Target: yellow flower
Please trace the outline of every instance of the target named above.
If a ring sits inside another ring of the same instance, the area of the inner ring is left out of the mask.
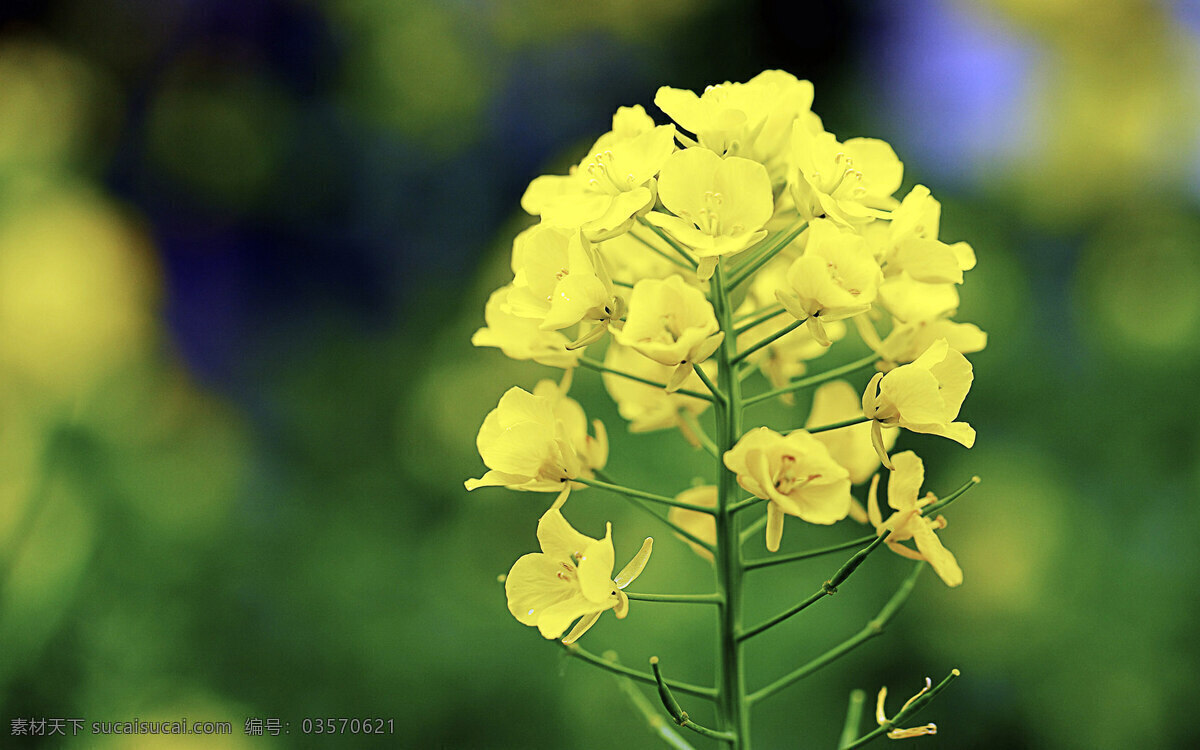
[[[788,140],[791,134],[792,123],[800,116],[812,116],[809,109],[813,99],[813,86],[808,80],[799,80],[785,71],[767,70],[745,83],[725,83],[707,87],[700,97],[691,91],[662,87],[656,93],[655,104],[681,127],[694,134],[699,145],[722,155],[739,156],[765,164],[774,184],[782,184],[785,178]]]
[[[601,378],[606,389],[617,405],[620,415],[629,422],[630,432],[644,432],[677,427],[684,431],[685,437],[691,435],[681,415],[682,411],[697,415],[709,408],[709,401],[673,392],[605,372]],[[646,358],[637,352],[614,341],[609,344],[604,363],[609,368],[665,384],[675,369]],[[679,386],[685,389],[703,393],[709,390],[693,371]],[[698,445],[694,437],[689,437],[690,441]]]
[[[670,522],[709,544],[716,545],[716,523],[713,515],[685,508],[671,507],[667,517]],[[713,485],[703,485],[690,488],[675,496],[675,500],[694,505],[715,508],[718,500],[718,488]],[[709,561],[713,561],[713,554],[707,549],[681,536],[696,554]]]
[[[767,510],[766,547],[772,552],[778,550],[782,535],[784,514],[793,515],[811,523],[828,525],[845,518],[851,507],[850,483],[847,470],[832,459],[825,445],[804,430],[798,430],[784,436],[765,427],[760,427],[745,434],[732,449],[724,454],[724,465],[736,474],[739,485],[756,496],[770,501]]]
[[[675,275],[665,280],[643,279],[635,285],[630,298],[626,320],[622,329],[612,335],[621,344],[632,348],[660,364],[674,368],[666,383],[667,392],[674,392],[694,371],[692,365],[704,361],[716,350],[723,338],[712,307],[702,292],[685,284],[681,277]]]
[[[912,362],[938,339],[946,339],[950,348],[964,354],[981,351],[986,347],[987,334],[973,324],[956,322],[947,318],[938,318],[933,320],[904,323],[896,319],[891,331],[885,339],[867,342],[880,356],[884,363],[882,368],[890,369],[894,365]]]
[[[508,285],[492,293],[486,305],[484,314],[486,326],[476,331],[471,340],[474,346],[498,347],[506,356],[516,360],[531,360],[552,367],[573,368],[582,354],[582,349],[567,350],[569,339],[559,332],[542,330],[538,320],[516,316],[506,312],[508,295],[512,287]]]
[[[559,509],[564,498],[560,498],[539,520],[537,536],[542,552],[525,555],[518,559],[506,576],[505,587],[509,611],[523,624],[537,627],[546,639],[557,639],[572,621],[582,618],[563,639],[564,644],[571,644],[590,629],[605,610],[614,609],[618,619],[628,614],[629,600],[623,591],[644,569],[652,550],[652,538],[647,538],[639,551],[614,579],[612,574],[615,556],[611,535],[611,523],[607,524],[604,539],[594,539],[577,532],[564,518]]]
[[[936,724],[930,723],[924,726],[905,729],[894,728],[887,732],[887,738],[892,739],[905,739],[937,734]],[[884,705],[888,689],[884,686],[880,689],[877,700],[876,713],[876,720],[881,727],[891,723],[885,713]],[[897,716],[907,710],[912,703],[932,689],[931,679],[926,678],[925,687],[906,702]],[[955,669],[955,674],[959,673]]]
[[[787,273],[787,287],[776,292],[777,299],[795,318],[805,321],[814,339],[827,347],[831,342],[823,323],[852,317],[869,311],[883,277],[880,267],[858,233],[842,230],[830,220],[815,219],[806,230],[808,238],[804,254],[793,262]]]
[[[875,222],[863,228],[864,232],[887,276],[893,276],[905,271],[915,280],[930,283],[963,283],[963,272],[974,267],[976,260],[972,248],[965,241],[949,245],[938,239],[941,205],[924,185],[917,185],[905,197],[898,208],[891,212],[889,222]]]
[[[636,237],[628,233],[595,244],[596,249],[601,256],[613,279],[630,282],[647,278],[664,279],[680,272],[680,266],[663,256],[673,256],[673,250],[656,235],[649,234],[645,237]],[[660,250],[662,254],[649,251],[644,243],[649,243]]]
[[[970,363],[962,354],[950,348],[945,339],[939,339],[912,363],[900,366],[887,373],[876,373],[868,385],[862,397],[863,414],[872,421],[872,438],[877,452],[885,467],[892,468],[883,443],[881,426],[903,427],[912,431],[945,436],[969,448],[974,444],[976,432],[968,423],[954,421],[968,392],[973,379],[973,371]]]
[[[518,317],[533,318],[540,321],[540,329],[547,331],[559,330],[578,323],[594,323],[594,328],[569,346],[576,348],[595,341],[604,333],[610,320],[621,318],[624,302],[616,294],[604,262],[592,245],[578,233],[556,228],[543,223],[522,232],[515,239],[512,255],[513,284],[502,310]]]
[[[746,361],[758,367],[774,388],[780,388],[806,372],[806,362],[826,354],[831,349],[814,338],[810,327],[802,326],[749,355]],[[754,275],[745,301],[738,310],[738,316],[751,315],[755,311],[777,303],[775,292],[786,285],[786,272],[794,258],[786,258],[782,252],[780,256],[767,264]],[[779,318],[771,318],[745,331],[738,336],[738,349],[745,350],[779,330],[782,325]],[[831,341],[837,341],[845,335],[846,327],[842,321],[831,321],[823,324],[825,335]],[[792,393],[785,393],[780,398],[784,403],[791,404],[795,401]]]
[[[866,482],[878,468],[880,460],[872,445],[870,425],[865,423],[817,433],[813,436],[825,445],[834,460],[847,469],[851,484],[857,485]],[[852,385],[842,379],[821,385],[814,393],[812,406],[805,427],[810,428],[851,419],[861,414],[861,400]],[[899,434],[895,431],[890,431],[883,437],[885,449],[890,450]]]
[[[898,204],[891,196],[899,189],[903,174],[903,166],[891,146],[882,140],[867,138],[853,138],[842,143],[812,120],[800,119],[792,126],[791,153],[794,166],[788,179],[794,204],[803,218],[828,217],[843,224],[856,226],[887,216],[887,212]]]
[[[541,176],[532,181],[521,200],[521,205],[528,213],[541,216],[543,221],[551,225],[582,231],[589,240],[600,241],[627,232],[636,214],[649,210],[655,199],[653,179],[669,155],[675,150],[673,125],[655,127],[641,106],[631,108],[621,108],[613,118],[613,130],[598,139],[584,159],[565,176]]]
[[[902,322],[916,322],[932,320],[943,317],[953,317],[959,304],[959,293],[955,284],[926,282],[915,279],[907,271],[886,278],[878,290],[878,303],[894,317]]]
[[[663,204],[674,216],[652,211],[645,218],[693,250],[700,262],[697,274],[700,279],[708,279],[715,269],[718,257],[739,252],[761,240],[767,233],[763,227],[772,216],[774,205],[770,180],[765,167],[757,162],[737,157],[722,158],[710,150],[696,147],[674,153],[663,166],[659,179],[659,196]]]
[[[868,497],[868,514],[879,535],[888,534],[885,543],[895,552],[910,559],[926,561],[948,586],[954,587],[962,584],[963,574],[953,554],[943,546],[935,531],[947,527],[945,517],[939,515],[936,520],[921,516],[921,510],[938,500],[931,492],[918,499],[919,490],[924,480],[923,462],[913,451],[905,451],[892,457],[894,466],[888,482],[888,503],[896,512],[884,520],[881,515],[877,497],[878,474],[873,478]],[[900,543],[912,539],[918,548],[914,550]]]
[[[465,485],[469,491],[482,486],[506,486],[514,490],[552,492],[563,490],[564,483],[577,477],[590,478],[594,469],[602,469],[607,460],[608,442],[603,423],[598,420],[593,421],[594,437],[588,434],[586,416],[577,402],[565,395],[570,378],[569,371],[562,385],[546,380],[540,381],[532,394],[514,386],[503,395],[497,407],[487,415],[477,437],[477,446],[481,457],[490,470],[479,479],[466,480]]]

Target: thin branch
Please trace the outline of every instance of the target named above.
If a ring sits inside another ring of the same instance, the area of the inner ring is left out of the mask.
[[[638,216],[638,222],[649,229],[665,242],[688,263],[693,270],[698,267],[698,263],[693,256],[661,229],[647,220],[644,216]]]
[[[762,313],[739,325],[734,330],[734,335],[739,336],[749,330],[785,312],[785,308],[779,304],[775,304],[766,307]]]
[[[865,415],[833,423],[810,428],[804,428],[811,434],[828,431],[850,426],[861,424],[870,421]]]
[[[764,514],[751,523],[740,532],[739,541],[739,546],[744,545],[747,540],[762,530],[766,523],[766,516]]]
[[[870,535],[818,549],[764,558],[750,561],[745,564],[745,570],[753,570],[791,562],[813,558],[848,549],[860,547],[873,541],[877,535]]]
[[[685,740],[662,718],[661,714],[651,703],[630,678],[614,674],[613,676],[619,688],[636,710],[644,719],[652,733],[675,750],[696,750],[693,746]],[[615,652],[607,651],[604,655],[616,664]]]
[[[825,582],[820,589],[808,598],[752,628],[747,629],[738,635],[738,641],[748,639],[767,630],[797,614],[821,599],[837,592],[838,586],[846,580],[884,540],[884,535],[875,538],[869,545],[858,552],[845,563],[830,580]]]
[[[764,501],[764,499],[756,496],[751,496],[731,504],[727,509],[729,513],[736,513]]]
[[[717,515],[715,508],[685,502],[624,486],[595,479],[575,478],[573,481],[607,490],[624,495],[664,505],[691,510],[711,515]]]
[[[627,233],[634,239],[642,244],[649,249],[673,264],[681,268],[688,269],[692,268],[682,263],[679,259],[674,257],[657,247],[634,231]]]
[[[611,374],[651,386],[665,391],[666,385],[643,377],[611,368],[595,360],[585,357],[580,357],[578,363],[583,366],[599,372]],[[676,390],[675,393],[711,402],[714,400],[713,395],[681,388]]]
[[[958,669],[953,669],[944,679],[931,689],[909,703],[889,721],[884,722],[881,726],[849,744],[839,746],[845,750],[852,750],[863,746],[880,736],[887,734],[904,723],[930,702],[956,678],[961,674]]]
[[[742,362],[749,356],[795,330],[804,324],[807,320],[796,320],[787,326],[766,337],[739,353],[733,358],[732,363],[735,364]]]
[[[760,268],[771,260],[791,243],[803,230],[806,225],[805,220],[800,220],[792,227],[782,239],[758,256],[739,267],[728,281],[726,288],[732,290],[751,276]]]
[[[882,634],[884,628],[895,615],[911,594],[920,573],[924,566],[924,562],[919,562],[878,614],[860,632],[804,665],[746,697],[751,705],[789,686],[848,653],[870,639]]]
[[[966,483],[936,503],[922,509],[921,516],[929,517],[945,508],[975,486],[981,482],[980,477],[974,476]]]
[[[874,353],[868,356],[822,373],[793,381],[785,386],[750,397],[743,399],[743,405],[747,406],[773,398],[777,396],[807,388],[835,379],[870,365],[879,359]]]
[[[723,402],[726,400],[726,396],[710,378],[699,363],[693,363],[693,368],[700,379],[713,395],[714,398]]]
[[[858,732],[858,728],[861,724],[861,720],[866,698],[866,692],[860,689],[851,690],[845,721],[838,745],[838,750],[845,750],[854,742]]]
[[[658,656],[653,656],[650,661],[660,697],[667,711],[678,725],[706,737],[732,743],[737,740],[733,733],[714,730],[694,722],[682,708],[672,694],[669,686],[662,676]]]
[[[626,596],[631,600],[671,603],[692,603],[721,604],[725,598],[720,594],[700,594],[694,595],[672,594],[644,594],[625,592]]]
[[[575,643],[567,644],[557,641],[566,651],[570,655],[619,675],[623,675],[632,679],[653,685],[659,684],[652,674],[629,668],[587,651]],[[717,698],[717,691],[713,688],[668,679],[667,684],[673,689],[679,692],[713,700]]]

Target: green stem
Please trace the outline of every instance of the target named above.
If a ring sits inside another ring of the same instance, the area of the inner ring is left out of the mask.
[[[671,692],[670,688],[662,676],[658,657],[651,657],[650,662],[661,700],[668,713],[679,726],[686,728],[703,736],[728,742],[734,742],[736,739],[732,733],[714,730],[699,724],[692,720],[679,704]]]
[[[858,633],[828,651],[777,680],[747,696],[747,702],[754,704],[774,694],[809,675],[853,650],[867,641],[882,634],[884,628],[911,594],[924,563],[919,562],[878,614]]]
[[[698,262],[680,245],[676,242],[667,234],[658,227],[646,220],[644,216],[638,216],[638,222],[649,229],[661,239],[686,261],[689,266],[693,269],[698,268]]]
[[[727,399],[727,395],[714,383],[698,362],[694,363],[693,368],[700,379],[713,395],[714,402],[723,401]]]
[[[739,641],[748,639],[767,630],[797,614],[826,596],[836,593],[838,588],[865,560],[883,541],[885,537],[881,536],[876,538],[866,547],[850,558],[835,574],[830,580],[825,582],[819,590],[806,599],[756,626],[745,631],[738,636]]]
[[[861,689],[851,690],[845,721],[838,745],[838,750],[845,750],[854,742],[858,734],[858,728],[861,724],[862,716],[867,694]]]
[[[762,530],[766,523],[766,517],[764,513],[742,530],[739,536],[739,546],[744,545],[747,540]],[[749,569],[747,564],[743,562],[743,570]]]
[[[630,231],[629,234],[632,238],[639,242],[649,249],[675,265],[685,269],[695,268],[695,265],[689,267],[676,258],[667,253],[654,245],[635,231]]]
[[[681,603],[696,603],[721,604],[721,597],[717,594],[682,595],[676,594],[644,594],[625,592],[627,597],[631,600],[654,602]]]
[[[643,717],[652,733],[669,746],[675,750],[696,750],[693,746],[685,740],[662,718],[661,714],[650,702],[630,678],[614,674],[614,679],[621,691],[631,703],[636,711]],[[608,651],[604,656],[615,662],[615,652]]]
[[[744,565],[745,570],[749,571],[772,566],[816,557],[851,548],[860,547],[873,541],[877,535],[870,535],[818,549],[748,561]]]
[[[743,323],[738,324],[733,333],[738,336],[755,327],[785,312],[783,306],[779,304],[775,304],[766,307],[760,314],[754,313],[750,313],[753,317],[749,320]]]
[[[750,496],[734,503],[730,504],[729,511],[732,513],[736,513],[742,510],[753,506],[765,501],[764,499],[756,496]]]
[[[737,268],[732,277],[727,283],[727,289],[732,290],[749,278],[760,268],[767,263],[790,244],[803,230],[806,225],[806,220],[800,220],[790,228],[781,239],[750,261],[745,263]]]
[[[871,355],[819,374],[793,381],[787,385],[746,398],[743,402],[744,407],[788,393],[811,387],[840,377],[873,364],[879,357],[873,353]]]
[[[839,746],[845,750],[852,750],[863,746],[880,736],[884,735],[903,724],[931,701],[955,679],[960,675],[959,670],[953,669],[943,680],[927,692],[911,702],[894,717],[866,735],[848,744]]]
[[[975,486],[980,483],[981,479],[977,476],[974,476],[966,483],[936,503],[922,509],[921,516],[929,517],[945,508]]]
[[[572,480],[579,483],[604,489],[631,497],[673,507],[686,509],[711,515],[716,515],[714,508],[684,502],[647,492],[595,479],[576,478]]]
[[[739,353],[733,360],[733,364],[737,364],[743,361],[749,356],[795,330],[804,324],[805,320],[797,320],[780,330],[764,338],[745,350]]]
[[[568,654],[581,660],[612,672],[648,684],[654,685],[658,682],[652,674],[629,668],[587,651],[576,644],[563,644],[558,641]],[[717,691],[711,688],[673,680],[667,680],[666,684],[676,691],[711,700],[717,698]]]
[[[656,388],[665,390],[666,384],[658,382],[629,373],[611,368],[595,360],[585,357],[580,357],[577,364],[599,372],[607,373],[645,384]],[[680,388],[675,393],[712,402],[714,399],[712,395]]]
[[[716,515],[717,549],[714,559],[717,577],[717,591],[725,601],[719,609],[718,648],[718,718],[724,729],[733,734],[733,750],[750,750],[750,714],[747,700],[742,648],[737,636],[741,630],[742,594],[742,560],[740,538],[734,507],[741,492],[734,473],[718,461],[718,511]],[[714,271],[710,286],[710,296],[720,327],[726,334],[716,353],[719,383],[724,387],[724,398],[716,401],[717,441],[722,454],[732,449],[742,434],[742,408],[741,385],[734,362],[737,355],[732,317],[733,310],[728,297],[728,286],[725,280],[726,270],[722,259]]]
[[[828,431],[864,423],[870,421],[866,416],[860,416],[833,423],[804,429],[811,434]]]

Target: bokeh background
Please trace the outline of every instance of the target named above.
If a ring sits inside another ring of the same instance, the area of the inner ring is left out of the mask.
[[[1183,748],[1200,746],[1194,711],[1200,668],[1200,544],[1200,396],[1200,6],[1192,0],[932,0],[819,3],[796,16],[796,3],[663,0],[440,0],[9,0],[0,7],[0,712],[4,747],[157,747],[650,748],[659,746],[608,675],[574,661],[508,616],[498,575],[529,550],[545,498],[490,489],[466,494],[461,481],[482,471],[473,434],[502,391],[556,374],[468,344],[489,291],[507,281],[510,238],[527,223],[517,202],[529,179],[573,163],[620,105],[651,104],[658,85],[697,89],[778,67],[815,81],[817,112],[838,136],[872,135],[891,141],[906,164],[906,185],[926,183],[944,203],[943,239],[971,241],[980,261],[964,288],[961,316],[990,332],[963,415],[980,429],[976,449],[912,439],[930,466],[929,487],[943,493],[977,473],[985,483],[954,507],[944,539],[963,564],[967,583],[950,592],[929,574],[887,635],[762,705],[754,721],[759,748],[833,747],[850,688],[889,686],[896,706],[928,675],[965,674],[924,713],[943,734],[911,742],[933,748]],[[881,552],[837,598],[752,643],[751,684],[762,684],[862,627],[906,571],[901,560]],[[709,680],[711,614],[637,602],[625,623],[605,617],[584,642],[634,665],[657,653],[680,679]],[[593,491],[573,502],[575,523],[594,536],[614,520],[619,560],[630,556],[645,532],[661,537],[639,589],[700,591],[711,582],[702,562],[612,498]],[[596,377],[581,372],[572,393],[611,427],[614,474],[665,492],[694,475],[699,458],[672,436],[628,436]],[[233,723],[234,738],[12,738],[12,719],[66,717],[102,721],[180,717]],[[763,615],[814,590],[838,561],[826,559],[766,575],[753,591]],[[302,718],[391,717],[395,736],[317,742],[298,733]],[[789,550],[851,537],[856,531],[788,528]],[[290,736],[242,737],[248,717],[290,721]]]

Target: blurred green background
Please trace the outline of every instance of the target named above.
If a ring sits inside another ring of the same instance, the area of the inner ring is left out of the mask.
[[[779,67],[816,83],[815,110],[837,135],[886,138],[906,162],[906,185],[926,183],[944,203],[943,239],[971,241],[980,260],[964,288],[961,316],[990,332],[963,415],[981,434],[974,450],[913,436],[900,444],[926,456],[929,488],[941,494],[977,473],[985,482],[952,510],[944,540],[960,559],[967,582],[952,592],[928,575],[886,636],[763,704],[754,717],[758,748],[833,747],[849,690],[889,685],[893,711],[922,681],[957,666],[965,675],[921,716],[943,732],[911,743],[930,748],[1184,748],[1200,746],[1200,729],[1189,720],[1198,685],[1200,407],[1200,6],[1191,0],[931,0],[828,3],[797,16],[795,3],[658,0],[563,3],[550,0],[9,0],[0,9],[0,710],[2,747],[276,747],[531,748],[658,747],[607,674],[573,661],[508,615],[497,576],[530,550],[546,497],[492,489],[466,494],[461,480],[482,473],[473,435],[503,390],[557,374],[469,345],[489,291],[507,281],[510,238],[529,221],[517,207],[528,180],[572,163],[620,105],[650,105],[658,85],[693,89]],[[762,684],[860,629],[905,573],[903,561],[881,553],[835,598],[751,645],[751,685]],[[626,622],[604,617],[583,643],[634,665],[657,653],[678,679],[709,681],[711,614],[636,601]],[[668,494],[701,471],[700,459],[672,435],[628,435],[596,377],[581,371],[572,393],[613,435],[612,474]],[[703,562],[612,498],[592,490],[572,502],[572,521],[595,537],[613,520],[619,562],[650,532],[660,539],[639,591],[701,591],[712,584]],[[233,738],[11,737],[16,718],[156,719],[231,721]],[[813,591],[838,562],[826,559],[767,573],[750,593],[761,616]],[[393,718],[391,737],[305,738],[301,720],[329,716]],[[831,543],[857,532],[788,526],[787,549]],[[290,735],[243,737],[249,717],[290,721]]]

